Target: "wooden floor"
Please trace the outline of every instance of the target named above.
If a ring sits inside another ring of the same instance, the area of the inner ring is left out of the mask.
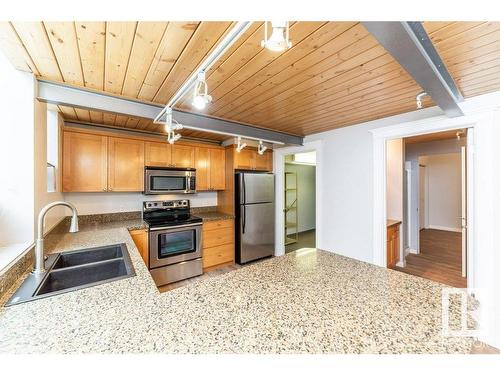
[[[444,231],[431,229],[425,229],[420,231],[420,245],[421,249],[419,254],[408,254],[406,258],[406,267],[396,267],[396,269],[403,272],[446,284],[454,287],[465,288],[467,284],[466,278],[461,277],[461,233],[457,232]]]
[[[303,231],[305,232],[300,232],[298,236],[299,239],[297,243],[292,244],[285,246],[285,253],[289,253],[302,248],[315,248],[316,246],[315,229],[311,229],[313,230]]]

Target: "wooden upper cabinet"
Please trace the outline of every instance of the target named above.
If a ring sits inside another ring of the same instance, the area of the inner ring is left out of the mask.
[[[265,151],[263,155],[259,155],[257,151],[256,153],[255,158],[255,170],[272,171],[273,169],[273,156],[272,151],[267,150],[269,151]]]
[[[107,137],[99,135],[78,133],[76,132],[64,132],[63,143],[63,161],[62,159],[63,170],[62,187],[64,192],[98,192],[107,190]]]
[[[209,167],[210,175],[210,188],[213,190],[225,190],[225,149],[209,149],[210,159],[210,169]]]
[[[225,149],[215,149],[203,147],[197,147],[195,151],[195,157],[196,161],[195,165],[196,171],[196,188],[198,191],[217,190],[225,190]]]
[[[209,179],[210,149],[203,147],[197,147],[195,151],[195,155],[196,163],[195,161],[196,175],[196,189],[200,191],[205,191],[210,189]]]
[[[167,167],[171,166],[171,145],[167,143],[155,142],[148,142],[146,141],[144,145],[145,149],[145,165],[148,166]]]
[[[253,151],[255,150],[249,149],[244,149],[239,152],[237,152],[235,148],[234,151],[234,168],[237,169],[246,169],[251,170],[255,168],[255,156],[256,152]]]
[[[108,146],[108,190],[113,191],[143,191],[144,175],[144,141],[122,138],[109,137]]]
[[[234,169],[250,170],[271,171],[273,170],[272,150],[268,150],[262,155],[258,154],[257,150],[250,148],[246,148],[242,150],[238,153],[235,147],[234,152]]]
[[[175,144],[171,146],[171,159],[172,167],[181,168],[195,168],[195,148],[191,146],[181,145]]]

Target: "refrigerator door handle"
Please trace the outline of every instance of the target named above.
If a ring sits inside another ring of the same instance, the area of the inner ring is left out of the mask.
[[[243,215],[242,222],[242,234],[246,233],[245,232],[246,220],[246,206],[244,205],[242,205],[242,217]]]
[[[243,198],[243,202],[240,203],[245,204],[246,204],[246,192],[245,179],[245,175],[243,172],[241,175],[242,179],[241,190],[242,188]]]

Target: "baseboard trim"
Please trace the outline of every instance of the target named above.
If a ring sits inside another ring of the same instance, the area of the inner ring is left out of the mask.
[[[455,228],[443,226],[431,225],[430,225],[425,229],[430,229],[446,231],[457,232],[461,232],[461,228]]]
[[[419,254],[419,251],[418,250],[409,248],[408,250],[407,248],[408,252],[408,253],[415,254]]]

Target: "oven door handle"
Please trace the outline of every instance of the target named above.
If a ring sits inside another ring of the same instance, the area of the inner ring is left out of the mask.
[[[197,226],[201,226],[203,224],[199,223],[191,223],[193,224],[178,225],[174,226],[160,227],[150,228],[149,230],[153,232],[153,231],[157,231],[169,229],[175,229],[189,227]]]

